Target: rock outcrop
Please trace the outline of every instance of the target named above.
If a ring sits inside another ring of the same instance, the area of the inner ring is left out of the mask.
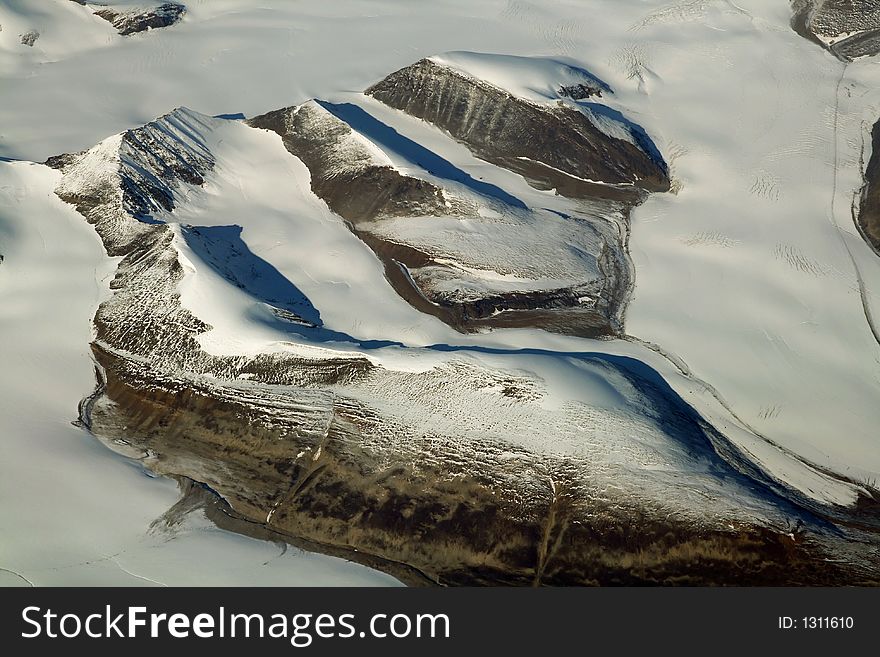
[[[40,35],[37,30],[30,30],[20,35],[20,42],[21,44],[29,47],[33,47]]]
[[[618,199],[636,196],[641,192],[667,191],[670,186],[665,162],[650,152],[647,142],[640,144],[606,134],[589,117],[589,107],[586,113],[563,104],[549,107],[519,98],[499,87],[428,59],[424,59],[390,75],[368,89],[366,93],[388,105],[436,125],[467,146],[480,158],[520,173],[541,188],[555,187],[561,194],[578,197],[609,197]]]
[[[878,254],[880,254],[880,120],[872,128],[872,153],[867,164],[864,175],[865,181],[861,194],[857,218],[857,223],[862,235]]]
[[[786,536],[785,523],[802,515],[768,488],[721,460],[714,450],[721,438],[645,366],[598,354],[572,356],[571,372],[584,372],[601,392],[596,403],[577,396],[557,404],[547,382],[517,364],[482,360],[476,352],[436,359],[444,351],[410,350],[429,359],[427,367],[395,369],[365,356],[323,349],[220,356],[205,352],[198,338],[211,328],[181,304],[180,287],[184,274],[180,244],[205,241],[205,255],[222,275],[224,256],[249,257],[233,240],[239,233],[173,223],[182,204],[198,202],[199,190],[219,168],[208,135],[220,121],[181,108],[145,126],[110,138],[83,153],[53,157],[47,163],[62,172],[55,192],[93,224],[109,253],[120,258],[110,297],[97,309],[93,349],[100,385],[80,406],[81,422],[113,448],[139,460],[153,472],[200,484],[186,490],[212,491],[210,515],[234,530],[344,556],[390,572],[410,584],[750,584],[837,583],[855,581],[858,574],[823,559],[824,548],[803,535]],[[332,193],[336,171],[369,197],[344,207],[358,226],[357,213],[434,211],[445,191],[381,166],[362,142],[311,106],[273,114],[253,123],[297,128],[287,136]],[[320,318],[303,316],[296,327],[307,336]],[[514,440],[520,434],[543,437],[529,447]],[[583,446],[572,452],[545,446],[544,442]],[[732,495],[737,503],[720,512],[718,505]],[[701,513],[693,499],[713,500]],[[754,522],[767,511],[766,525]]]
[[[91,8],[95,15],[114,25],[120,35],[127,36],[153,29],[168,27],[180,21],[186,12],[186,7],[176,2],[165,2],[151,6],[130,8],[108,5],[98,2],[90,2],[86,0],[71,0],[79,4]]]

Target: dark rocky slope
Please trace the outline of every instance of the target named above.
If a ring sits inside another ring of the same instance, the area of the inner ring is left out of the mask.
[[[791,0],[794,13],[792,27],[800,34],[828,50],[843,61],[851,61],[860,57],[876,55],[880,50],[880,0]]]
[[[107,373],[106,389],[91,413],[91,427],[97,434],[123,443],[155,473],[200,481],[221,496],[207,501],[209,516],[230,529],[261,538],[284,541],[358,561],[383,570],[411,585],[830,585],[865,582],[863,572],[823,557],[824,549],[801,531],[788,535],[757,526],[742,525],[730,530],[702,527],[649,504],[612,495],[591,483],[578,459],[543,457],[490,440],[466,452],[458,441],[436,436],[397,435],[390,454],[369,439],[383,419],[356,402],[339,397],[316,404],[321,394],[308,388],[267,395],[229,385],[206,388],[191,380],[155,376],[147,366],[95,349],[95,356]],[[323,433],[308,433],[309,420],[289,412],[292,402],[311,413],[330,414]]]
[[[276,110],[249,120],[248,124],[254,127],[273,131],[281,136],[287,149],[304,162],[310,171],[312,191],[326,201],[333,211],[354,224],[371,220],[378,216],[424,216],[446,212],[444,199],[441,189],[426,181],[401,174],[391,166],[375,164],[366,152],[345,143],[353,132],[348,125],[330,115],[316,101],[299,106]]]
[[[120,35],[127,36],[152,29],[163,28],[173,25],[181,20],[186,11],[186,7],[176,2],[164,2],[149,8],[134,8],[130,10],[117,10],[98,2],[89,2],[85,0],[71,0],[78,4],[91,7],[96,15],[112,24],[117,30]]]

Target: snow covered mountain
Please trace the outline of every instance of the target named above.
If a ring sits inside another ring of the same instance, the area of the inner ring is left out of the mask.
[[[288,245],[310,230],[334,234],[341,251],[366,253],[339,217],[324,212],[324,223],[312,227],[319,202],[304,185],[284,200],[265,192],[269,180],[277,190],[304,177],[278,138],[234,120],[213,118],[181,108],[143,127],[115,136],[80,154],[49,159],[63,173],[55,192],[94,224],[109,254],[121,258],[111,288],[114,294],[98,308],[93,352],[101,370],[100,389],[81,407],[81,421],[116,449],[138,458],[155,472],[195,480],[218,492],[235,514],[279,532],[331,547],[351,545],[406,582],[569,581],[583,556],[577,544],[555,549],[553,568],[537,574],[526,547],[534,533],[578,532],[566,524],[585,513],[605,515],[605,522],[623,522],[618,505],[654,506],[690,487],[730,508],[724,517],[746,524],[757,515],[782,526],[794,521],[763,498],[771,493],[719,460],[711,446],[718,439],[673,392],[657,389],[653,374],[640,374],[636,364],[595,353],[560,362],[553,354],[527,356],[455,344],[448,329],[432,328],[448,342],[421,347],[345,334],[322,320],[323,295],[310,298],[302,267],[306,254],[279,256],[248,239],[252,235],[275,235]],[[375,163],[380,157],[315,102],[279,115],[296,122],[285,134],[318,139],[316,160],[300,149],[318,176],[351,175],[350,186],[363,176],[379,189],[362,189],[357,197],[372,206],[371,195],[408,213],[442,199],[441,193]],[[411,531],[396,525],[399,508],[412,508],[422,535],[417,548],[399,542]],[[507,536],[488,556],[469,533],[477,527],[487,535]],[[602,501],[608,486],[628,478],[629,469],[637,472],[628,491]],[[564,490],[565,512],[553,510],[561,519],[541,529],[549,509],[556,509]],[[388,289],[378,270],[366,285]],[[694,504],[675,505],[676,514],[695,514]],[[374,170],[388,176],[396,192],[388,192]],[[248,181],[248,161],[263,160]],[[204,215],[206,195],[218,199]],[[273,207],[278,217],[265,216],[263,205]],[[653,524],[666,526],[658,509]],[[401,189],[416,189],[416,202]],[[260,346],[241,347],[245,338]]]
[[[368,89],[366,93],[389,105],[440,127],[465,144],[478,156],[516,171],[543,187],[555,188],[562,193],[576,197],[627,198],[627,187],[652,191],[666,191],[669,187],[665,162],[642,129],[599,101],[572,100],[570,105],[563,102],[572,94],[568,90],[584,84],[586,94],[590,94],[592,84],[597,96],[604,89],[608,95],[612,91],[585,71],[551,60],[490,56],[472,53],[452,53],[446,56],[426,59],[392,74]]]
[[[450,37],[437,27],[458,25],[464,5],[450,1],[415,12],[402,2],[381,6],[373,24],[356,2],[322,7],[225,0],[192,4],[164,25],[150,22],[165,10],[113,6],[114,15],[145,20],[143,32],[71,2],[50,3],[43,15],[15,2],[0,14],[0,73],[10,81],[0,145],[0,295],[5,295],[3,330],[29,345],[2,356],[22,368],[5,377],[4,424],[20,464],[52,429],[12,416],[18,385],[31,367],[66,382],[50,363],[34,357],[57,330],[73,377],[59,389],[51,416],[58,427],[78,411],[80,425],[142,471],[179,481],[185,498],[153,527],[205,538],[194,508],[225,529],[359,562],[408,583],[852,583],[876,580],[878,569],[878,345],[873,316],[880,264],[874,252],[876,165],[870,129],[880,113],[870,60],[841,61],[790,29],[792,6],[761,3],[592,3],[597,23],[577,29],[577,11],[545,3],[487,3],[473,24]],[[64,271],[46,267],[40,250],[58,239],[80,245],[70,271],[99,282],[71,303],[79,330],[68,330],[60,311],[27,341],[27,326],[44,312],[35,292],[62,286]],[[59,580],[16,544],[4,572],[41,583]],[[370,59],[342,57],[314,36],[331,27],[366,55],[383,33],[386,45]],[[68,129],[45,98],[62,90],[71,95]],[[823,4],[804,26],[835,26]],[[370,571],[351,566],[339,578],[369,582]],[[99,95],[89,80],[103,71],[111,94]],[[62,22],[77,29],[77,43],[63,44]],[[749,46],[759,39],[774,56],[769,63]],[[43,395],[32,393],[25,407],[37,416]],[[23,517],[3,507],[3,523],[22,524]],[[30,45],[18,42],[28,27],[41,35]],[[92,391],[87,382],[92,360],[99,380]],[[169,572],[156,565],[148,578],[164,580]]]
[[[416,307],[463,331],[489,327],[534,326],[571,334],[593,336],[620,333],[631,277],[626,251],[629,211],[647,194],[625,177],[639,176],[645,167],[664,177],[664,163],[634,146],[629,124],[608,118],[606,131],[618,129],[615,137],[594,126],[591,110],[550,107],[513,97],[498,87],[478,84],[449,69],[430,63],[447,92],[431,97],[426,85],[399,72],[367,90],[368,95],[394,104],[430,106],[445,117],[458,111],[471,124],[441,122],[477,156],[519,173],[545,166],[528,178],[543,189],[553,181],[557,194],[538,194],[523,185],[515,193],[478,179],[394,128],[405,119],[385,111],[383,121],[375,117],[376,107],[359,98],[360,104],[317,101],[255,117],[248,124],[280,134],[287,149],[309,167],[312,190],[335,212],[343,217],[384,262],[386,275],[399,294]],[[571,83],[571,68],[553,61],[520,59],[515,65],[538,78],[550,64],[545,85],[557,90]],[[529,135],[538,121],[561,136],[554,144],[568,144],[568,155],[546,147],[547,139],[535,139],[518,151],[511,146],[518,136]],[[579,174],[612,178],[615,182],[592,183],[542,161],[565,167],[569,161]],[[508,60],[470,53],[470,59],[504,71]],[[474,140],[486,126],[499,126],[499,133]],[[482,115],[467,108],[493,108],[494,116]],[[558,197],[559,193],[579,199],[574,203]],[[426,97],[412,97],[413,86]],[[612,173],[608,158],[617,158]],[[426,60],[414,66],[419,69],[429,65]],[[494,155],[485,148],[494,143]]]

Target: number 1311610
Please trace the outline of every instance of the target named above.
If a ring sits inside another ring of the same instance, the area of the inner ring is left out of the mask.
[[[796,618],[785,616],[781,616],[778,620],[778,625],[779,629],[853,629],[854,625],[854,621],[853,617],[843,616],[807,616]]]

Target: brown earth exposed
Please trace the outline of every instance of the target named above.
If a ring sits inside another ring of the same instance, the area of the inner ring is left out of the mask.
[[[333,211],[354,224],[373,220],[377,216],[423,216],[447,212],[441,190],[430,182],[404,175],[389,166],[378,166],[369,162],[347,161],[338,162],[332,149],[352,132],[342,121],[324,120],[324,111],[315,105],[307,104],[300,107],[277,110],[252,118],[247,123],[253,127],[270,130],[280,135],[287,150],[304,162],[310,172],[312,192],[326,201]]]
[[[593,338],[614,335],[614,330],[605,315],[593,308],[579,307],[577,290],[569,288],[539,293],[513,293],[482,298],[471,302],[445,302],[439,299],[427,299],[413,282],[406,270],[436,264],[430,256],[411,247],[387,241],[368,231],[360,230],[353,226],[352,231],[373,250],[383,262],[386,278],[398,294],[419,311],[437,317],[447,324],[463,332],[489,328],[520,328],[535,327],[559,333]],[[516,312],[494,313],[499,310]]]
[[[159,521],[171,526],[194,505],[201,505],[218,524],[240,532],[351,558],[385,571],[410,584],[844,584],[864,581],[858,568],[828,560],[828,549],[807,533],[740,524],[729,529],[717,519],[687,520],[636,491],[608,496],[605,484],[591,481],[589,463],[569,457],[538,454],[507,442],[422,434],[351,397],[358,385],[386,386],[390,374],[357,353],[319,359],[282,353],[251,356],[213,356],[201,350],[197,337],[210,328],[181,306],[178,289],[184,273],[174,243],[177,228],[133,218],[170,204],[179,179],[197,185],[213,167],[213,159],[164,141],[161,124],[129,132],[120,145],[135,163],[110,182],[90,179],[80,188],[59,187],[59,196],[71,202],[96,229],[110,254],[121,256],[110,297],[96,311],[93,353],[105,380],[80,407],[81,422],[113,447],[140,460],[150,471],[184,480],[187,497]],[[684,409],[659,407],[669,435],[706,441]],[[415,187],[400,195],[401,202],[429,203],[431,189]],[[65,156],[49,162],[67,175],[84,156]],[[502,384],[504,397],[518,400],[518,385],[510,375]],[[407,385],[426,385],[414,376]],[[410,256],[395,252],[392,261]]]
[[[167,2],[159,3],[151,7],[135,7],[127,10],[123,8],[112,8],[100,3],[92,3],[87,0],[71,0],[79,4],[85,6],[91,5],[95,7],[94,14],[112,24],[123,37],[152,29],[163,28],[177,23],[186,12],[186,7],[175,2]]]
[[[97,435],[128,444],[126,449],[142,452],[145,465],[159,474],[197,480],[223,498],[212,498],[200,485],[186,489],[199,498],[181,501],[184,510],[198,502],[217,523],[240,532],[345,557],[381,569],[412,585],[671,585],[757,584],[762,585],[837,585],[861,581],[858,574],[826,559],[804,533],[781,534],[762,527],[741,526],[731,530],[703,529],[652,511],[646,506],[617,501],[596,502],[571,474],[571,463],[518,454],[529,467],[520,467],[521,495],[512,495],[498,486],[490,463],[473,463],[470,455],[459,461],[454,444],[425,441],[393,455],[373,453],[360,438],[361,423],[369,420],[356,404],[337,400],[327,432],[314,434],[278,417],[270,408],[171,379],[154,380],[143,365],[123,360],[96,346],[94,355],[106,371],[106,389],[90,413],[91,428]],[[163,521],[173,524],[175,509]]]
[[[407,270],[431,265],[440,266],[430,255],[414,247],[386,240],[369,230],[369,224],[378,218],[408,216],[427,216],[469,211],[462,201],[453,199],[450,206],[441,189],[429,182],[401,174],[391,167],[366,163],[361,166],[339,167],[330,153],[331,146],[351,132],[342,122],[322,123],[320,132],[314,128],[314,108],[306,105],[271,112],[248,120],[249,125],[279,133],[287,150],[302,160],[309,170],[312,191],[348,223],[349,228],[376,253],[383,262],[386,277],[399,295],[421,312],[435,316],[454,328],[464,332],[488,328],[533,327],[584,337],[600,337],[612,335],[618,330],[614,320],[615,310],[624,303],[626,292],[615,286],[626,285],[628,274],[608,248],[601,256],[600,264],[606,271],[607,284],[598,307],[584,307],[578,302],[583,293],[574,287],[535,293],[522,292],[490,296],[466,302],[438,297],[428,298],[412,279]],[[614,188],[592,185],[604,192]]]

